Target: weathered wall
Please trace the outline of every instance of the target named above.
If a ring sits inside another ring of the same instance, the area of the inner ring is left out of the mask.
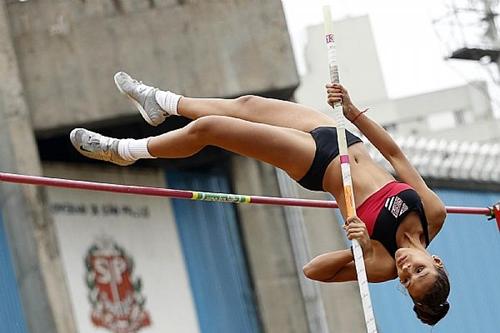
[[[131,117],[138,117],[137,113],[116,89],[113,82],[113,73],[123,69],[148,83],[191,96],[233,96],[250,93],[291,95],[299,83],[280,0],[177,0],[38,0],[24,2],[8,1],[6,7],[10,31],[6,32],[13,47],[12,56],[19,64],[15,77],[25,88],[18,92],[24,104],[24,115],[8,125],[8,140],[19,139],[19,144],[30,142],[14,162],[26,164],[18,168],[1,168],[29,174],[41,173],[33,139],[33,129],[39,133],[63,132],[67,128],[90,122],[102,124],[107,121],[118,122]],[[241,221],[263,326],[266,332],[307,332],[307,323],[282,209],[278,207],[254,207],[240,208]],[[37,314],[27,310],[27,317],[35,323],[43,318],[46,322],[38,327],[40,332],[65,332],[76,331],[65,284],[49,288],[46,295],[40,270],[52,270],[52,274],[64,282],[64,274],[58,262],[59,256],[52,223],[41,221],[50,234],[40,233],[51,255],[39,264],[33,256],[33,272],[22,272],[25,286],[37,289],[43,299],[37,304],[47,312]],[[236,192],[247,193],[279,194],[273,168],[261,168],[257,162],[245,160],[237,163],[234,182]],[[43,202],[37,201],[35,207],[27,206],[28,214],[41,214]],[[9,203],[17,207],[38,193],[31,189],[19,202]],[[36,306],[36,291],[26,289],[25,298]],[[15,219],[38,219],[6,208]],[[10,147],[1,146],[0,156],[11,156]],[[253,175],[261,181],[253,181],[248,175]],[[58,297],[62,297],[58,304],[52,304]],[[5,72],[5,77],[11,77],[13,73]],[[64,293],[50,295],[53,290]],[[3,110],[12,111],[8,104]],[[11,186],[17,192],[21,187]],[[66,307],[66,314],[59,311]],[[7,126],[2,120],[0,126]]]
[[[10,2],[8,8],[13,37],[26,89],[26,97],[32,116],[35,130],[39,131],[72,126],[82,123],[137,114],[114,87],[113,75],[116,71],[125,70],[145,81],[180,93],[196,96],[231,96],[249,92],[264,92],[296,88],[298,80],[283,11],[279,0],[240,1],[236,0],[202,1],[118,0],[40,1]]]
[[[74,332],[74,323],[70,307],[60,261],[60,253],[55,241],[53,223],[44,211],[42,198],[43,191],[34,187],[0,183],[0,211],[3,215],[15,268],[17,281],[28,328],[31,333],[61,332]],[[8,18],[3,0],[0,4],[0,77],[4,78],[0,82],[0,171],[37,175],[41,173],[39,160],[25,99],[23,95],[25,91],[20,78],[18,64],[10,34]]]
[[[254,284],[263,327],[266,333],[280,333],[284,332],[297,333],[309,332],[308,325],[297,273],[295,268],[292,250],[286,224],[283,208],[277,206],[255,205],[238,205],[238,209],[245,246]],[[274,169],[270,166],[254,161],[240,157],[233,159],[233,168],[235,192],[244,194],[265,195],[279,196],[279,189]]]

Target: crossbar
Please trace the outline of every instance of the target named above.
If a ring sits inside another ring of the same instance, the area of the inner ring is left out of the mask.
[[[232,194],[171,189],[155,187],[137,186],[95,182],[36,176],[0,172],[0,181],[8,183],[75,189],[138,195],[175,198],[180,199],[220,202],[273,205],[324,208],[338,208],[337,202],[330,200],[318,200],[247,195]],[[493,208],[483,207],[471,207],[447,206],[446,211],[451,214],[484,215],[490,217],[496,217]]]

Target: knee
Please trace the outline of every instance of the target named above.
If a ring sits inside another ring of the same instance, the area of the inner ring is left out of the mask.
[[[247,108],[248,109],[252,108],[257,104],[261,102],[265,99],[262,97],[257,96],[253,95],[245,95],[235,99],[235,100],[239,107],[243,109]]]
[[[312,263],[308,263],[304,265],[302,269],[305,276],[311,279],[313,279],[315,275],[315,271],[313,265],[310,264]]]
[[[218,118],[222,118],[219,116],[206,116],[197,119],[193,121],[189,124],[189,135],[193,136],[193,137],[202,139],[207,140],[215,131],[220,122]]]

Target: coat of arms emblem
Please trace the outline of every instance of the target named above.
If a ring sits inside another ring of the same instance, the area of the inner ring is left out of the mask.
[[[140,278],[133,278],[134,263],[131,257],[127,255],[124,249],[118,245],[110,238],[102,238],[95,242],[89,249],[85,258],[85,264],[87,269],[86,280],[89,291],[88,298],[92,306],[91,320],[95,326],[106,328],[114,333],[136,333],[142,328],[151,325],[150,315],[144,310],[146,298],[141,294],[142,282]]]

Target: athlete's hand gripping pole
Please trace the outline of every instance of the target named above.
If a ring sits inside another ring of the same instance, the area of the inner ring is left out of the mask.
[[[343,115],[342,102],[336,102],[333,107],[337,128],[337,135],[339,150],[342,177],[348,218],[356,215],[353,190],[345,130],[345,120]],[[377,333],[376,325],[371,302],[362,249],[358,241],[355,238],[352,242],[353,253],[364,314],[367,331],[369,333]],[[324,16],[324,22],[331,83],[339,83],[339,77],[338,68],[336,60],[336,47],[333,32],[330,7],[326,4],[323,8]]]

